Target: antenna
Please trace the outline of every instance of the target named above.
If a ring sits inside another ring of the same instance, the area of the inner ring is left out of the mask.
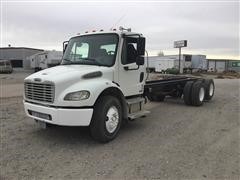
[[[114,23],[112,27],[109,29],[113,29],[113,27],[115,27],[126,15],[126,13],[122,15],[116,22],[117,23]]]

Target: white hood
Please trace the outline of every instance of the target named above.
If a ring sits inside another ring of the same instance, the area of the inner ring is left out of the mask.
[[[56,84],[65,82],[70,83],[70,84],[80,80],[82,77],[84,75],[92,72],[101,71],[104,77],[112,81],[113,79],[113,72],[112,68],[100,66],[86,65],[62,65],[58,66],[43,70],[33,74],[27,77],[25,80],[29,80],[33,81],[37,79],[37,80],[42,82],[46,81],[50,81],[55,83]]]

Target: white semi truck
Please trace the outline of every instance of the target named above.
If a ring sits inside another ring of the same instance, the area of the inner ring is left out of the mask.
[[[148,81],[148,75],[146,71],[147,62],[144,61],[145,47],[145,39],[142,34],[122,30],[118,31],[103,32],[105,31],[86,33],[72,38],[67,42],[63,43],[64,49],[64,53],[61,65],[40,71],[29,76],[24,81],[24,86],[25,90],[24,97],[24,105],[26,114],[47,127],[52,124],[63,126],[90,126],[90,131],[93,138],[98,141],[103,142],[107,142],[113,140],[117,135],[122,124],[137,118],[144,116],[149,112],[144,109],[144,105],[148,102],[147,98],[152,101],[163,101],[166,96],[183,97],[184,102],[188,105],[198,106],[202,105],[204,101],[208,101],[214,96],[214,84],[213,80],[179,76],[168,77],[167,79]]]

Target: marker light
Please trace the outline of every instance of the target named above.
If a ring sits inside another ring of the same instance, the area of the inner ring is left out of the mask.
[[[102,29],[99,31],[102,32],[104,30]]]

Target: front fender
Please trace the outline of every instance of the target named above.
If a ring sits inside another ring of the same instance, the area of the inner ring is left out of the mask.
[[[83,80],[78,82],[68,87],[61,92],[56,99],[56,105],[63,106],[69,106],[82,107],[86,107],[93,106],[99,96],[104,90],[108,88],[113,87],[118,88],[122,93],[122,91],[116,84],[111,81],[107,79],[103,79],[95,78],[97,79],[93,79]],[[82,90],[86,90],[90,92],[90,96],[88,99],[79,101],[65,101],[64,98],[67,94],[73,92],[80,91]]]

